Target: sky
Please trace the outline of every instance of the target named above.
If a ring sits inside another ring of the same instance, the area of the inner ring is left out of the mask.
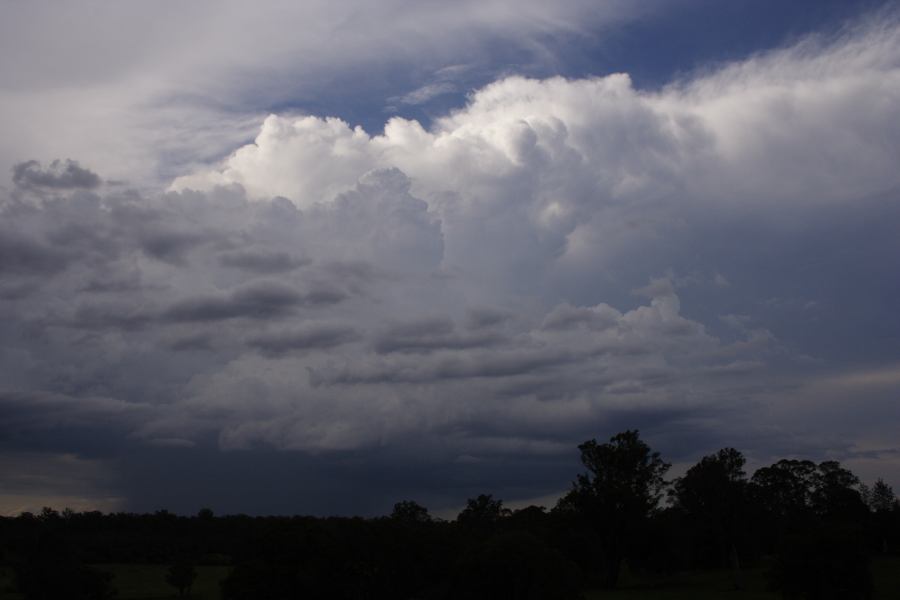
[[[412,499],[451,517],[470,497],[487,492],[511,505],[552,504],[580,472],[577,444],[634,428],[678,470],[727,445],[745,452],[749,471],[784,457],[840,461],[870,484],[879,476],[900,490],[900,5],[881,1],[535,0],[230,2],[7,2],[0,4],[0,474],[0,515],[49,506],[93,510],[338,515],[386,515],[396,501]]]

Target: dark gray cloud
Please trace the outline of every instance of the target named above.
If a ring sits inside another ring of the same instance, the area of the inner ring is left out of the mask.
[[[99,176],[93,172],[80,166],[76,161],[68,159],[64,161],[55,160],[45,168],[36,160],[32,160],[16,164],[13,168],[13,184],[25,188],[34,188],[58,191],[80,189],[93,189],[99,187],[102,182]]]
[[[511,319],[512,315],[506,311],[489,308],[478,307],[468,309],[466,315],[466,328],[474,330],[493,327],[500,325]]]
[[[147,255],[161,261],[176,264],[183,263],[187,254],[190,250],[206,240],[206,236],[193,232],[167,231],[146,232],[141,238],[142,249]]]
[[[45,391],[10,391],[0,389],[0,405],[4,413],[3,427],[0,437],[0,448],[16,451],[34,451],[68,453],[74,452],[83,456],[110,458],[124,446],[128,445],[127,432],[154,413],[154,406],[137,402],[130,402],[91,393],[91,390],[82,390],[72,394],[68,394]]]
[[[70,319],[59,323],[74,328],[91,330],[96,329],[133,330],[145,327],[155,322],[155,315],[138,306],[125,302],[112,300],[88,303],[78,307]]]
[[[237,318],[268,319],[287,315],[296,307],[308,300],[309,295],[305,296],[293,287],[272,281],[263,281],[249,284],[226,295],[209,295],[190,298],[176,302],[163,312],[162,318],[174,321],[213,321]],[[313,291],[311,303],[316,303],[320,296]],[[337,296],[335,302],[342,298]]]
[[[603,330],[615,325],[619,316],[619,312],[607,305],[602,305],[594,307],[575,307],[567,304],[555,307],[545,318],[542,326],[549,330],[555,330],[576,329],[580,327],[596,330]]]
[[[390,383],[394,384],[411,383],[438,383],[443,380],[461,379],[502,378],[534,373],[544,369],[564,364],[573,364],[578,358],[565,350],[553,349],[549,350],[508,350],[499,352],[451,355],[444,355],[431,360],[408,360],[391,362],[373,367],[351,366],[335,372],[313,371],[311,376],[315,385],[330,384],[341,384],[350,385]],[[451,348],[456,350],[469,349],[469,346]]]
[[[224,266],[260,273],[268,274],[291,271],[309,264],[309,260],[293,256],[285,252],[273,252],[259,250],[255,251],[233,251],[221,254],[218,261]]]
[[[452,320],[440,316],[391,325],[377,335],[373,345],[376,352],[384,354],[389,353],[425,353],[441,350],[457,350],[494,345],[504,340],[502,336],[494,332],[458,333]]]
[[[896,246],[888,225],[867,230],[867,245],[832,255],[834,239],[849,245],[861,228],[855,209],[899,224],[891,203],[879,198],[821,212],[794,242],[759,222],[727,223],[733,248],[711,235],[708,244],[666,253],[665,264],[632,262],[655,275],[627,277],[616,307],[605,302],[577,303],[576,296],[538,303],[498,280],[490,289],[457,271],[425,268],[431,260],[393,263],[394,252],[365,252],[382,241],[361,243],[353,222],[346,233],[335,224],[345,207],[298,212],[275,201],[252,201],[225,191],[146,198],[113,195],[70,202],[35,200],[28,210],[6,208],[7,244],[26,259],[10,262],[4,308],[12,316],[0,328],[5,378],[3,440],[7,452],[75,453],[95,460],[154,461],[176,451],[208,465],[247,464],[241,481],[255,481],[264,461],[293,460],[308,465],[310,476],[334,477],[348,455],[366,464],[375,447],[384,447],[384,470],[401,469],[413,477],[407,485],[379,485],[370,502],[347,511],[377,511],[410,488],[446,507],[487,484],[507,497],[538,497],[559,489],[576,469],[571,450],[586,438],[637,425],[676,461],[724,443],[742,445],[762,461],[770,448],[789,448],[794,438],[811,455],[836,446],[816,432],[775,431],[751,415],[770,402],[813,394],[802,382],[827,368],[829,346],[811,347],[803,342],[822,321],[783,323],[771,318],[780,311],[817,317],[839,297],[846,311],[880,296],[845,298],[826,287],[836,277],[852,277],[859,289],[884,290],[882,263],[870,259]],[[766,252],[748,261],[742,241],[764,239],[784,258],[801,252],[829,258],[785,267],[785,279],[801,277],[807,295],[795,302],[768,302],[769,297],[791,297]],[[203,240],[186,248],[180,260],[150,260],[141,234],[152,226],[157,231],[203,231]],[[138,493],[141,483],[121,474],[104,481],[103,493],[132,508],[148,508],[152,501]],[[223,509],[287,510],[266,496],[221,492]],[[407,240],[421,240],[426,255],[434,249],[432,221],[419,218]],[[189,484],[173,507],[206,504],[203,486]],[[530,479],[493,466],[545,464],[546,474]],[[458,488],[427,483],[429,468],[454,474]],[[419,465],[411,465],[391,452],[405,448],[423,456]],[[325,500],[294,499],[315,512],[332,510]],[[886,309],[881,310],[881,332],[897,328]],[[254,257],[237,267],[221,257]],[[840,451],[871,467],[845,443]],[[728,272],[729,286],[717,285],[715,273]],[[365,202],[363,187],[353,201]],[[740,272],[728,265],[744,260]],[[782,424],[797,418],[786,411]],[[335,481],[334,489],[354,486]]]
[[[45,275],[64,270],[68,262],[68,257],[62,252],[51,246],[13,231],[6,231],[0,228],[0,273],[15,275]]]
[[[272,332],[249,339],[247,344],[265,354],[276,356],[292,352],[328,349],[359,339],[361,335],[358,331],[351,327],[339,324],[313,323],[300,328],[283,331]]]
[[[203,333],[179,337],[171,341],[167,347],[175,351],[213,351],[213,339],[211,335]]]

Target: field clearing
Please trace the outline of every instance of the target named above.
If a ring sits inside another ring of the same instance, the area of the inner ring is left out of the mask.
[[[113,586],[117,591],[117,600],[169,600],[178,597],[177,593],[165,580],[169,565],[145,564],[100,564],[94,566],[99,570],[114,574]],[[185,597],[194,600],[217,600],[221,598],[220,583],[228,574],[229,566],[196,566],[197,578],[192,589],[192,594]],[[12,592],[12,578],[9,570],[1,570],[0,575],[0,600],[20,600],[23,596]]]
[[[623,573],[621,589],[611,591],[595,590],[585,593],[585,600],[698,600],[727,598],[735,600],[780,600],[780,595],[766,590],[767,578],[765,569],[747,569],[743,574],[744,589],[737,591],[732,589],[728,571],[708,571],[685,573],[651,582],[641,581],[627,572]],[[165,581],[168,565],[142,564],[102,564],[95,567],[113,574],[119,600],[169,600],[177,598],[177,594]],[[874,600],[895,600],[900,597],[900,557],[873,560],[872,569],[875,586]],[[228,575],[228,566],[197,566],[198,576],[190,596],[191,600],[217,600],[221,598],[219,584]],[[0,569],[0,600],[21,600],[22,596],[12,591],[12,577],[8,569]]]
[[[99,569],[109,572],[114,575],[113,585],[118,591],[118,595],[121,600],[156,600],[178,598],[177,593],[165,580],[169,565],[113,564],[95,565]],[[220,600],[220,582],[228,575],[229,567],[223,566],[196,566],[197,576],[189,598],[196,600]]]
[[[611,591],[605,590],[595,590],[585,594],[587,600],[685,600],[722,598],[726,597],[736,600],[765,600],[780,599],[780,595],[767,591],[766,569],[746,569],[742,574],[743,590],[734,590],[728,571],[705,571],[682,573],[652,581],[641,581],[624,571],[619,589]]]
[[[781,595],[767,590],[768,579],[766,568],[745,569],[742,573],[743,590],[733,590],[728,571],[703,571],[683,573],[652,582],[639,581],[628,573],[624,572],[620,588],[612,591],[602,590],[593,590],[585,594],[586,600],[699,600],[725,598],[736,600],[781,600]],[[900,596],[900,557],[874,558],[871,567],[875,589],[873,600],[897,600]]]

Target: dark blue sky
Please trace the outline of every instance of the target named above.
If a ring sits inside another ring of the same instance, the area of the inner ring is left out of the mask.
[[[629,74],[636,88],[651,90],[735,60],[741,60],[758,53],[793,44],[807,35],[835,36],[864,14],[872,14],[894,3],[889,0],[679,0],[660,3],[644,17],[584,34],[551,34],[538,39],[543,51],[554,57],[549,61],[507,39],[490,45],[473,60],[473,68],[452,80],[458,89],[441,95],[422,105],[404,106],[390,100],[398,94],[414,90],[430,80],[433,72],[421,66],[383,64],[373,68],[369,65],[340,74],[315,91],[315,97],[306,98],[301,91],[296,98],[282,100],[265,108],[274,112],[298,111],[319,115],[339,116],[352,124],[361,124],[368,133],[380,133],[387,118],[396,115],[418,120],[428,127],[432,120],[465,105],[468,93],[504,75],[517,74],[539,78],[558,76],[573,78],[600,76],[621,72]],[[385,109],[393,104],[398,110]]]

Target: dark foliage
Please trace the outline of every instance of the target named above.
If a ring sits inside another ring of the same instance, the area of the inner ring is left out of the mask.
[[[178,591],[179,596],[189,595],[197,574],[193,564],[187,561],[181,561],[172,565],[169,570],[166,577],[166,582]]]
[[[328,600],[576,599],[586,587],[616,587],[623,564],[645,579],[691,569],[727,568],[739,587],[744,565],[771,564],[771,585],[785,597],[809,600],[865,599],[872,596],[869,556],[900,551],[900,507],[890,487],[880,479],[870,489],[835,461],[781,460],[746,477],[742,453],[730,447],[704,457],[670,485],[664,479],[669,465],[633,431],[625,431],[603,444],[591,439],[579,446],[584,471],[552,511],[535,506],[509,511],[498,498],[485,494],[469,499],[455,521],[433,518],[425,507],[411,500],[396,503],[390,516],[376,519],[344,518],[217,516],[208,508],[189,518],[164,511],[148,514],[51,511],[0,519],[0,563],[11,567],[19,591],[27,600],[57,598],[103,600],[114,597],[110,576],[92,565],[107,563],[150,563],[171,565],[165,580],[183,596],[189,595],[198,565],[230,565],[222,590],[224,599]],[[660,504],[668,488],[669,505]]]
[[[459,562],[451,582],[447,598],[467,598],[473,600],[575,600],[581,597],[578,568],[558,552],[549,548],[533,535],[522,532],[501,533],[479,546],[476,551],[465,557]]]
[[[629,430],[612,437],[608,443],[600,444],[594,439],[580,445],[581,461],[588,472],[578,476],[571,491],[560,502],[559,508],[577,513],[592,533],[590,541],[598,545],[590,553],[595,556],[602,569],[602,582],[605,587],[614,588],[617,584],[623,559],[646,549],[641,542],[648,526],[650,517],[657,508],[665,485],[664,476],[670,466],[639,437],[638,430]]]
[[[740,452],[732,448],[724,448],[713,455],[705,456],[682,477],[675,480],[671,494],[675,507],[684,513],[694,532],[694,545],[705,564],[714,567],[729,566],[733,585],[737,590],[742,587],[740,575],[742,548],[746,547],[744,529],[751,512],[748,483],[744,469],[745,459]]]
[[[504,509],[501,500],[494,500],[492,495],[481,494],[476,498],[468,500],[466,506],[457,517],[457,521],[460,525],[484,536],[496,530],[502,518],[508,515],[509,511]]]
[[[784,597],[808,600],[869,600],[873,594],[873,586],[869,566],[869,555],[861,533],[852,527],[832,525],[803,535],[793,534],[783,540],[772,575],[772,589],[781,592]]]
[[[397,521],[407,523],[425,523],[430,522],[432,518],[425,507],[414,501],[402,501],[395,504],[391,516],[391,518]]]
[[[116,597],[111,585],[111,576],[88,566],[81,562],[71,548],[63,535],[53,528],[54,523],[48,523],[45,519],[33,538],[22,540],[20,545],[14,549],[11,564],[17,587],[26,600],[54,600],[60,598],[75,600],[107,600]],[[42,516],[47,517],[46,508]],[[59,518],[54,514],[53,519]]]

